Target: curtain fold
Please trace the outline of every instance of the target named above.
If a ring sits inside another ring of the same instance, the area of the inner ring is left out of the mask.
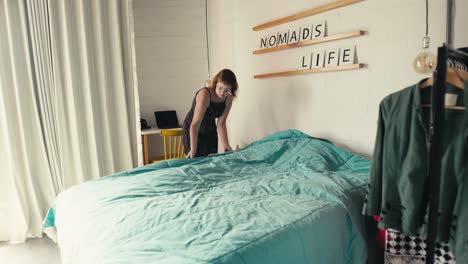
[[[34,59],[34,52],[39,50],[38,46],[33,50],[35,38],[34,29],[29,26],[33,18],[27,17],[28,7],[25,1],[3,1],[0,10],[1,14],[0,29],[0,51],[1,55],[0,72],[0,121],[0,138],[3,151],[0,164],[4,171],[0,180],[0,197],[1,208],[0,215],[0,240],[9,240],[15,242],[24,241],[25,237],[40,234],[42,218],[47,209],[44,205],[48,204],[55,196],[54,184],[51,180],[52,174],[47,157],[47,152],[44,142],[43,126],[40,121],[41,115],[38,109],[37,88],[44,80],[40,74],[42,64],[37,69]]]
[[[3,0],[0,4],[0,120],[0,143],[4,151],[0,156],[0,167],[5,168],[0,179],[0,241],[22,242],[28,237],[42,236],[41,224],[46,211],[58,193],[76,184],[137,166],[138,162],[138,105],[133,42],[133,30],[130,0],[95,1],[90,0],[70,1],[49,0],[45,1],[23,0],[19,1]]]

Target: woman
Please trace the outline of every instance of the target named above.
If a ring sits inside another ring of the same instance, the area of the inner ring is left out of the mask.
[[[198,90],[193,101],[192,106],[185,119],[183,126],[183,135],[184,151],[187,158],[200,157],[218,152],[218,132],[225,151],[231,151],[232,149],[229,143],[227,134],[226,121],[228,115],[231,108],[232,102],[237,93],[238,85],[235,74],[230,69],[223,69],[213,78],[212,85]],[[214,120],[218,117],[217,124]]]

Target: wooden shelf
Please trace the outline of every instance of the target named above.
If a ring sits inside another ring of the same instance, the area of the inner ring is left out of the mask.
[[[285,23],[303,18],[321,13],[332,10],[349,5],[364,1],[365,0],[338,0],[331,3],[327,4],[311,9],[292,15],[281,18],[253,27],[253,31],[258,31]]]
[[[299,70],[271,73],[264,74],[254,75],[254,79],[265,78],[284,76],[288,76],[302,74],[314,73],[325,72],[339,71],[357,69],[366,67],[365,66],[365,64],[353,64],[340,66],[332,67],[328,67],[311,69]]]
[[[354,31],[337,34],[330,36],[310,40],[286,45],[268,48],[261,49],[253,51],[253,54],[260,54],[278,51],[282,50],[312,45],[332,41],[344,39],[355,37],[362,36],[366,34],[366,31],[360,30],[358,30]]]

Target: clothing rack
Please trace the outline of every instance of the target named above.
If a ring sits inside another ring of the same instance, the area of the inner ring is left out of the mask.
[[[441,140],[443,131],[444,105],[445,95],[445,89],[447,62],[447,47],[444,45],[438,48],[437,67],[434,84],[432,87],[432,105],[430,129],[430,146],[429,157],[428,176],[430,187],[428,199],[430,205],[429,209],[428,228],[426,242],[426,264],[433,264],[434,262],[435,245],[436,243],[435,239],[437,234],[438,226],[439,191],[441,171],[442,149],[442,144]]]
[[[444,127],[445,95],[446,87],[445,89],[447,66],[448,61],[455,62],[463,66],[464,71],[467,67],[468,63],[468,54],[448,47],[445,44],[438,48],[437,69],[434,75],[434,84],[432,88],[432,97],[431,101],[432,107],[430,122],[430,148],[429,157],[428,176],[430,187],[428,195],[426,198],[429,203],[429,207],[428,228],[426,242],[426,264],[434,264],[435,239],[437,235],[438,227],[438,215],[441,171],[442,151],[442,136]]]
[[[447,0],[447,21],[446,44],[438,48],[437,63],[437,68],[434,76],[435,80],[432,89],[432,106],[430,128],[430,144],[428,174],[430,187],[428,196],[429,206],[428,228],[426,242],[426,264],[433,264],[435,251],[436,239],[438,228],[440,182],[441,174],[442,146],[441,140],[444,126],[443,122],[444,116],[445,88],[447,68],[447,62],[449,58],[449,54],[454,54],[465,57],[463,61],[466,61],[467,54],[462,53],[452,48],[453,38],[453,0]]]

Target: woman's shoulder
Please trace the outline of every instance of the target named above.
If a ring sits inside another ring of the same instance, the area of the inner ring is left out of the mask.
[[[203,87],[199,89],[198,89],[196,93],[197,94],[201,94],[199,93],[206,94],[210,94],[210,90],[209,89],[211,88],[207,87]]]
[[[208,102],[212,99],[211,98],[209,91],[206,89],[202,88],[197,92],[196,97],[197,102],[201,101],[204,102]]]

